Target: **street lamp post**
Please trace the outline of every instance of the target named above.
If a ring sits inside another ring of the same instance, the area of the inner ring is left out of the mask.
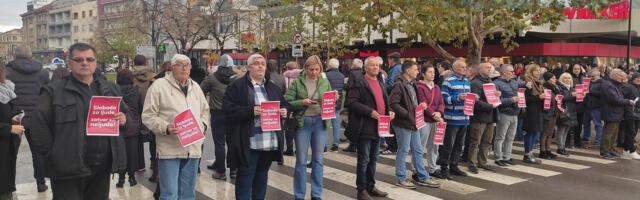
[[[626,65],[627,69],[631,69],[630,66],[630,61],[631,57],[630,57],[631,39],[632,41],[631,32],[632,9],[632,2],[635,0],[629,0],[629,9],[628,30],[628,37],[627,54]]]

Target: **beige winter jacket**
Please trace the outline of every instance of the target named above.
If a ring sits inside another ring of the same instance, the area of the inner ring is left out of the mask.
[[[167,72],[166,76],[155,81],[149,88],[144,104],[142,115],[143,124],[149,128],[156,135],[157,153],[159,159],[190,158],[200,158],[201,154],[202,140],[183,149],[177,135],[167,135],[167,126],[173,123],[174,117],[183,111],[190,107],[204,134],[209,126],[210,116],[208,103],[199,85],[190,78],[188,82],[188,91],[186,97],[180,88],[176,80],[170,72]]]

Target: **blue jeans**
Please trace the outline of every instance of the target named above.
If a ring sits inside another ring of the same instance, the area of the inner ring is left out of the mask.
[[[320,115],[315,116],[310,116],[304,117],[304,122],[303,127],[299,129],[295,137],[296,152],[296,161],[294,175],[294,192],[295,198],[304,198],[306,195],[306,175],[308,151],[309,147],[311,147],[312,154],[311,159],[312,164],[311,181],[311,197],[321,197],[323,185],[323,153],[327,140],[327,134],[328,134],[323,121]]]
[[[517,125],[517,129],[515,138],[518,139],[523,139],[524,135],[524,132],[522,128],[523,124],[523,119],[519,117],[518,120]]]
[[[429,179],[429,175],[426,171],[423,160],[423,150],[421,142],[420,134],[420,130],[412,130],[401,128],[396,126],[394,129],[396,133],[398,149],[395,162],[396,174],[398,181],[403,181],[407,179],[406,170],[406,165],[405,160],[411,148],[412,154],[412,164],[414,169],[417,173],[418,179],[422,181]]]
[[[256,200],[260,200],[265,199],[268,179],[268,172],[272,162],[274,151],[258,151],[250,150],[248,156],[248,166],[238,168],[235,187],[236,200],[247,200],[251,199]]]
[[[340,121],[341,123],[340,112],[342,112],[338,109],[336,109],[335,114],[336,114],[336,118],[332,119],[331,120],[333,131],[333,146],[338,146],[340,142],[340,136],[341,130]]]
[[[595,126],[596,134],[594,141],[595,145],[600,143],[603,125],[603,123],[601,119],[601,111],[596,109],[592,109],[594,110],[586,110],[584,114],[583,127],[584,132],[582,138],[583,139],[588,141],[591,135],[591,129],[590,122],[593,121]]]
[[[159,200],[174,200],[176,199],[185,200],[195,199],[196,189],[196,181],[198,164],[199,158],[191,158],[189,159],[158,159],[158,171],[159,179],[160,195]]]
[[[361,191],[365,190],[370,191],[375,187],[375,176],[377,159],[379,154],[380,139],[362,139],[358,141],[357,159],[356,180],[357,190]]]
[[[215,160],[213,164],[214,170],[220,173],[225,173],[226,169],[225,161],[226,157],[225,146],[226,139],[225,138],[225,114],[221,111],[211,111],[211,126],[216,128],[212,128],[212,133],[214,144]]]
[[[525,146],[524,144],[525,149],[525,153],[527,153],[531,152],[536,142],[537,138],[540,134],[540,132],[537,132],[533,133],[526,133],[524,136],[524,140]]]

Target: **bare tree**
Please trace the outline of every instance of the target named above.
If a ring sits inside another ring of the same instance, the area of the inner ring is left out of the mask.
[[[209,31],[203,9],[202,2],[198,2],[192,3],[192,1],[169,1],[163,4],[163,21],[162,26],[168,38],[175,46],[177,52],[184,53],[190,52],[200,41],[207,39]]]

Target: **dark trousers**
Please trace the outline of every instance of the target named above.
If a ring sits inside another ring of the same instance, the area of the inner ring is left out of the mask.
[[[469,161],[469,166],[487,166],[487,157],[492,146],[494,131],[495,126],[491,123],[471,123],[471,134],[468,157]]]
[[[463,126],[447,125],[445,133],[445,136],[443,144],[439,149],[439,156],[438,160],[436,164],[440,165],[444,170],[449,166],[453,167],[457,167],[460,158],[460,154],[465,139],[465,135],[467,131],[467,126]]]
[[[225,135],[226,129],[226,122],[224,113],[221,111],[211,110],[211,126],[213,127],[212,132],[214,144],[215,160],[213,164],[214,170],[220,173],[226,173],[225,159],[226,161],[226,153],[225,149],[226,139]]]
[[[248,157],[248,166],[238,168],[235,187],[236,200],[258,200],[265,199],[268,179],[268,172],[271,165],[273,152],[271,151],[258,151],[250,150]]]
[[[111,164],[92,168],[93,173],[86,177],[62,180],[51,179],[51,184],[54,200],[82,200],[86,199],[105,200],[109,200],[110,178],[109,168]]]
[[[294,130],[285,130],[285,137],[286,147],[286,151],[291,152],[293,152],[294,146],[294,137],[296,133],[296,131]]]
[[[469,157],[469,151],[471,135],[471,128],[468,126],[465,133],[463,149],[462,150],[462,155],[461,160],[462,158],[463,162],[468,161]]]
[[[637,132],[637,131],[640,127],[640,120],[623,120],[620,126],[621,131],[619,131],[624,133],[624,150],[629,151],[632,153],[637,150],[636,149],[634,143]]]
[[[377,159],[379,154],[380,139],[362,139],[358,141],[357,159],[356,180],[357,190],[360,191],[364,190],[371,191],[375,186],[375,176]]]
[[[150,142],[148,147],[150,154],[150,160],[153,161],[157,159],[156,145],[155,136],[152,132],[151,134],[152,138]]]
[[[603,155],[608,154],[614,151],[616,149],[614,149],[617,139],[620,123],[620,121],[614,121],[612,122],[605,122],[604,126],[603,127],[603,133],[600,148],[600,154]]]
[[[37,184],[45,184],[45,161],[43,156],[32,149],[31,148],[32,161],[34,173],[34,177],[36,181]],[[30,145],[31,147],[31,140],[30,133],[31,129],[28,128],[25,130],[25,134]]]
[[[573,132],[572,130],[573,137],[568,137],[565,144],[567,145],[565,146],[571,146],[570,143],[571,138],[573,138],[574,144],[572,144],[576,147],[582,147],[582,136],[583,120],[584,118],[583,113],[577,113],[577,125],[572,128]]]

